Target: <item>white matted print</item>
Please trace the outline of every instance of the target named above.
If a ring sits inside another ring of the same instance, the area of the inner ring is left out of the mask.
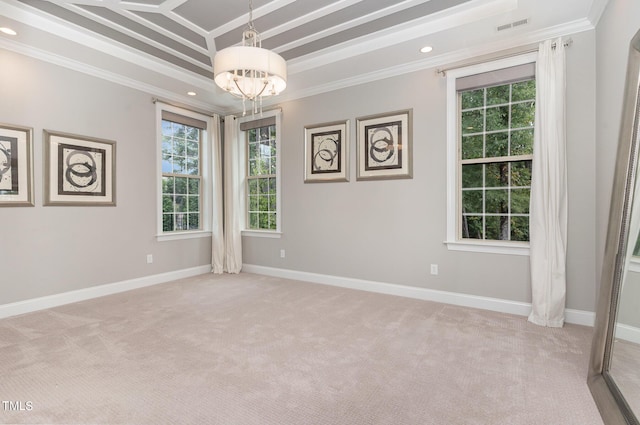
[[[115,142],[111,141],[68,134],[45,131],[45,200],[44,205],[77,205],[100,206],[115,206]]]
[[[32,129],[0,123],[0,206],[33,206],[33,164],[32,141]]]
[[[412,109],[357,118],[357,180],[379,179],[412,178]]]
[[[347,129],[349,125],[349,120],[344,121],[305,126],[305,182],[341,182],[348,181],[348,136]]]

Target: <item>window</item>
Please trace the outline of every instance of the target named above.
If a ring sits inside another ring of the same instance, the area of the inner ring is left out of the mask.
[[[529,240],[529,214],[536,90],[535,85],[535,63],[528,57],[524,63],[511,64],[490,70],[466,69],[466,73],[450,76],[449,101],[454,103],[455,108],[449,108],[449,114],[455,113],[455,117],[449,117],[449,123],[455,121],[455,128],[448,127],[455,136],[449,135],[449,154],[449,164],[455,174],[449,181],[450,200],[448,238],[449,248],[458,249],[465,244],[477,250],[478,245],[499,247],[495,252],[506,252],[513,248],[526,248]]]
[[[280,232],[280,226],[279,154],[278,135],[279,112],[271,113],[265,112],[262,119],[241,122],[240,129],[243,133],[246,143],[246,222],[245,229],[251,231]]]
[[[161,181],[159,234],[164,235],[192,233],[200,232],[207,229],[205,194],[207,161],[205,161],[207,117],[162,104],[160,112],[161,139],[160,144]]]

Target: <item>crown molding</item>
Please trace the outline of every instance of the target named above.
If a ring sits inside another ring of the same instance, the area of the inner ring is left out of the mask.
[[[278,102],[298,99],[366,83],[431,68],[435,68],[471,60],[479,57],[498,54],[504,51],[514,49],[527,49],[536,48],[536,44],[548,39],[567,36],[595,29],[595,27],[589,19],[585,18],[562,25],[551,27],[514,37],[508,38],[492,43],[487,43],[475,48],[467,48],[400,65],[394,66],[349,78],[344,79],[325,84],[299,90],[286,92],[278,96]]]
[[[0,38],[0,48],[63,67],[134,89],[148,93],[154,96],[212,113],[220,114],[223,110],[215,110],[210,103],[203,102],[196,100],[191,97],[179,94],[172,91],[109,71],[53,53],[17,42]]]
[[[297,73],[317,68],[341,60],[346,59],[369,52],[391,46],[461,25],[479,21],[479,20],[512,10],[517,9],[517,0],[483,0],[471,7],[465,4],[445,10],[415,21],[410,25],[395,26],[371,35],[363,36],[304,57],[288,61],[288,74],[293,75]],[[465,6],[464,10],[460,6]]]

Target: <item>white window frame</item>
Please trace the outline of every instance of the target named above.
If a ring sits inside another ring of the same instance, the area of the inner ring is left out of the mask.
[[[537,52],[525,54],[451,70],[446,72],[447,84],[447,231],[445,243],[449,250],[529,256],[529,242],[460,239],[458,233],[458,222],[460,195],[459,150],[459,98],[456,88],[456,80],[466,76],[488,72],[534,62],[537,60]]]
[[[281,133],[281,109],[273,109],[275,110],[265,111],[261,114],[256,116],[246,116],[239,119],[237,124],[259,120],[265,118],[275,117],[276,135],[276,230],[260,230],[248,228],[248,210],[249,204],[248,199],[248,160],[248,144],[246,131],[238,130],[239,138],[244,147],[240,150],[242,157],[240,160],[243,165],[242,176],[243,187],[242,202],[244,206],[243,210],[242,225],[242,236],[276,238],[280,238],[282,234],[282,195],[281,184],[282,180],[281,175],[282,142]]]
[[[201,114],[181,108],[159,102],[156,102],[156,141],[157,189],[157,219],[156,240],[164,241],[211,237],[212,185],[212,176],[210,159],[214,125],[213,117]],[[200,158],[201,176],[201,215],[200,219],[201,229],[170,232],[164,232],[162,224],[162,179],[163,175],[162,168],[162,111],[170,112],[203,121],[207,123],[207,129],[202,131]]]

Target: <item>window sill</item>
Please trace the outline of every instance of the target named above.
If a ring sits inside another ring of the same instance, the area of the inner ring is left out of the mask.
[[[242,230],[241,235],[242,233],[242,236],[254,237],[271,238],[281,238],[282,234],[282,232],[277,231],[255,230]]]
[[[505,242],[484,242],[462,241],[446,241],[444,242],[449,250],[456,251],[477,252],[510,255],[529,256],[529,244],[521,242],[503,243]]]
[[[211,231],[191,231],[189,232],[175,232],[163,234],[156,235],[157,241],[166,241],[179,240],[200,238],[211,237],[212,234]]]

